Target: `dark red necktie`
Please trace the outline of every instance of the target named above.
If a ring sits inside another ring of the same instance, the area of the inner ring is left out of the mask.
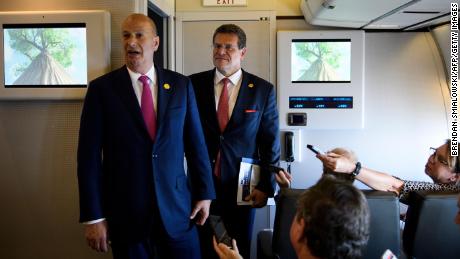
[[[223,85],[222,91],[219,100],[217,111],[217,117],[221,133],[222,135],[228,123],[229,119],[229,102],[228,87],[229,79],[224,77],[221,81]],[[216,161],[214,169],[214,173],[219,179],[221,175],[221,150],[219,149],[216,159]]]
[[[154,109],[152,93],[150,88],[149,79],[146,75],[142,75],[137,79],[141,81],[143,86],[141,100],[141,108],[146,127],[150,136],[153,141],[155,140],[156,132],[156,114]]]

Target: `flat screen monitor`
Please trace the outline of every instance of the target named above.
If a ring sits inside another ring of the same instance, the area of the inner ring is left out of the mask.
[[[280,128],[285,129],[290,127],[289,122],[290,114],[297,113],[306,114],[307,124],[300,126],[309,129],[358,129],[364,127],[364,74],[365,32],[361,30],[327,30],[323,31],[311,30],[303,31],[277,31],[277,79]]]
[[[99,10],[89,11],[56,11],[34,12],[0,12],[0,99],[81,99],[85,96],[88,82],[110,71],[110,15],[107,11]]]
[[[351,39],[293,39],[291,45],[291,83],[349,83],[351,79],[351,75],[350,71],[351,65]]]
[[[4,52],[4,84],[5,88],[53,88],[86,87],[87,83],[87,58],[86,23],[52,23],[50,24],[4,24],[3,28],[4,42],[3,40]]]

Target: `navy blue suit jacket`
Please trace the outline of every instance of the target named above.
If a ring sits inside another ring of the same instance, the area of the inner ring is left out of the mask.
[[[274,87],[268,82],[243,70],[241,87],[238,96],[232,115],[222,135],[217,120],[214,87],[214,79],[215,69],[199,73],[190,76],[194,87],[202,125],[208,149],[209,157],[213,167],[219,148],[222,148],[221,163],[221,180],[216,186],[218,199],[228,205],[236,205],[236,200],[239,168],[242,156],[260,160],[262,167],[261,180],[257,188],[272,197],[275,186],[274,176],[269,173],[265,166],[269,164],[275,164],[279,162],[280,151],[278,117]]]
[[[91,81],[86,97],[82,113],[78,151],[78,173],[80,200],[80,221],[84,222],[100,218],[106,218],[109,225],[110,238],[123,241],[140,240],[149,234],[154,220],[161,220],[170,237],[179,237],[194,225],[189,219],[193,201],[211,199],[215,198],[211,169],[197,108],[192,84],[188,78],[177,73],[155,67],[158,78],[157,117],[157,134],[154,144],[150,139],[126,66]],[[187,159],[187,176],[184,170],[184,153]]]

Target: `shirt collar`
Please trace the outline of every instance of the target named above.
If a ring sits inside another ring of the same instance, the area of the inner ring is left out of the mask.
[[[127,67],[128,72],[130,76],[132,82],[137,82],[139,78],[142,74],[135,72],[131,70]],[[153,84],[155,84],[155,71],[154,66],[152,66],[145,75],[150,79]]]
[[[232,83],[233,85],[237,85],[242,76],[242,72],[241,67],[240,69],[235,72],[235,73],[228,77],[228,78]],[[217,85],[225,76],[216,69],[215,77],[214,80],[214,84]]]

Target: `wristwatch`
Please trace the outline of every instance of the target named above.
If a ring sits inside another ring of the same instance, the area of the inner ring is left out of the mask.
[[[358,162],[357,161],[356,166],[353,172],[351,172],[352,176],[355,177],[360,173],[361,168],[361,164],[362,163]]]

